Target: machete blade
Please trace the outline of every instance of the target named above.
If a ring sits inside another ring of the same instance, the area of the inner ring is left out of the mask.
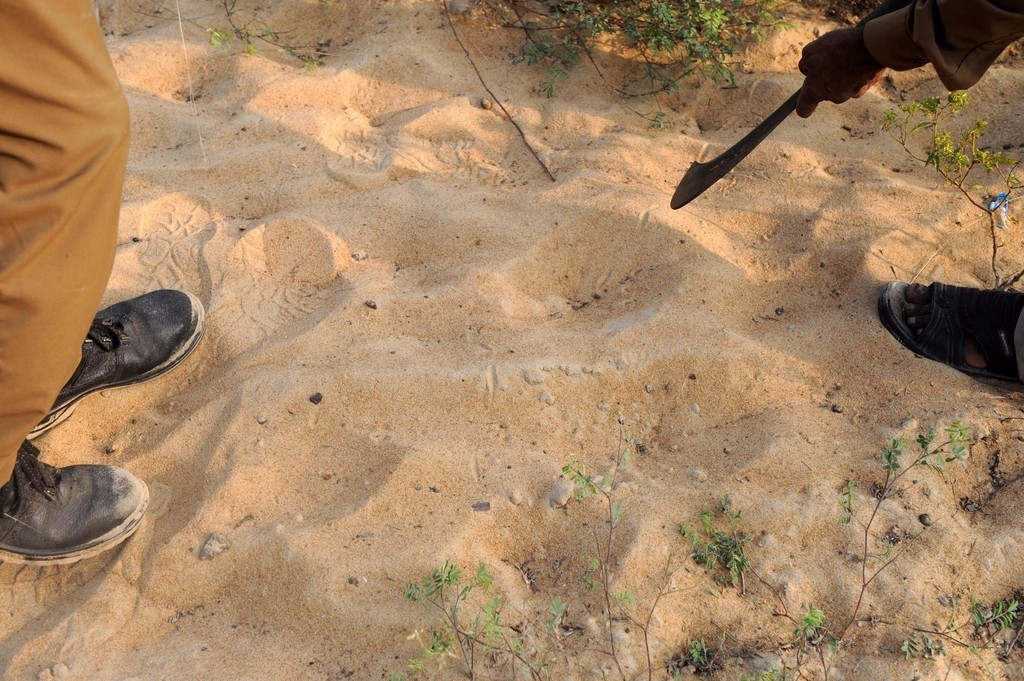
[[[717,157],[707,163],[693,162],[676,188],[670,203],[672,209],[678,209],[686,205],[718,181],[741,161],[791,113],[795,110],[800,91],[799,90],[737,143]]]

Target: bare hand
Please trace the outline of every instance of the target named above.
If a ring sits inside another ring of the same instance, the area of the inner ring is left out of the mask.
[[[815,110],[818,104],[823,101],[842,103],[851,98],[860,97],[882,77],[885,67],[872,57],[864,43],[862,26],[831,31],[804,46],[798,68],[805,78],[797,104],[796,112],[801,118],[809,117]]]

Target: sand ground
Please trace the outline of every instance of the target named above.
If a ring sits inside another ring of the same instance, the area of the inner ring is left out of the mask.
[[[829,679],[1024,679],[1019,646],[1005,660],[946,641],[947,656],[906,662],[899,646],[915,629],[943,629],[954,597],[990,604],[1024,590],[1024,538],[1015,499],[1024,473],[1021,394],[913,356],[879,326],[875,309],[879,287],[892,278],[991,287],[988,230],[982,216],[905,155],[881,130],[883,112],[899,101],[941,92],[930,73],[898,74],[860,100],[787,121],[728,177],[680,212],[669,209],[669,196],[690,162],[724,150],[799,87],[798,49],[831,21],[791,6],[796,28],[770,36],[736,64],[737,88],[692,83],[663,99],[665,131],[629,110],[653,111],[654,102],[620,99],[583,63],[545,97],[545,70],[515,63],[523,38],[472,11],[452,18],[481,75],[555,177],[553,182],[488,96],[436,1],[377,0],[276,3],[260,15],[293,38],[332,37],[327,63],[312,71],[267,46],[255,57],[210,46],[207,29],[226,25],[220,2],[182,1],[184,47],[175,8],[141,0],[104,0],[100,14],[132,110],[133,138],[110,303],[158,287],[186,287],[209,310],[206,337],[194,356],[166,379],[84,400],[73,418],[37,442],[51,463],[111,462],[147,480],[155,502],[138,534],[119,551],[66,568],[0,567],[0,677],[14,679],[386,679],[403,673],[438,619],[402,593],[448,560],[470,573],[483,562],[503,603],[502,622],[530,638],[529,656],[552,648],[551,679],[621,678],[610,645],[627,678],[646,678],[648,648],[656,680],[696,640],[718,650],[716,680],[784,666],[795,679],[794,617],[813,602],[835,633],[846,627],[860,591],[863,532],[857,522],[843,526],[838,499],[850,479],[859,521],[873,508],[872,484],[883,478],[878,452],[889,440],[962,421],[976,437],[966,464],[951,466],[947,480],[923,470],[906,476],[915,485],[880,506],[868,550],[881,553],[883,534],[903,553],[872,582],[842,651],[826,657]],[[635,456],[617,473],[614,499],[622,507],[609,560],[614,590],[633,593],[629,613],[647,624],[647,635],[582,583],[608,527],[601,497],[566,503],[568,463],[607,473],[629,436]],[[750,537],[743,594],[694,562],[678,529],[729,495]],[[992,121],[992,145],[1016,145],[1024,138],[1019,102],[1024,73],[1011,59],[974,89],[972,114]],[[1004,269],[1024,266],[1018,225],[1005,233]],[[568,605],[553,644],[544,627],[556,596]],[[483,678],[514,678],[496,659],[476,661]],[[466,678],[459,659],[426,678]],[[826,678],[816,657],[802,666],[803,679]]]

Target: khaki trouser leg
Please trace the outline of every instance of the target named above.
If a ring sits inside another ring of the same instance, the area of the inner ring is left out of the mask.
[[[99,304],[112,268],[128,142],[128,117],[126,103],[95,18],[91,0],[20,0],[0,3],[0,486],[10,479],[18,448],[27,433],[41,420],[80,361],[81,344]]]

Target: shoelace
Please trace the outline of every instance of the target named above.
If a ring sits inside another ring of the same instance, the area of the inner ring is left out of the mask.
[[[28,501],[33,492],[41,494],[49,500],[55,499],[60,478],[59,470],[39,460],[39,449],[25,440],[18,451],[14,471],[11,480],[0,489],[0,512],[9,517],[16,517],[22,505]]]
[[[128,342],[128,337],[124,330],[123,325],[118,319],[109,319],[95,320],[93,321],[87,334],[86,341],[92,341],[96,346],[105,351],[109,352],[117,348],[124,342]]]

